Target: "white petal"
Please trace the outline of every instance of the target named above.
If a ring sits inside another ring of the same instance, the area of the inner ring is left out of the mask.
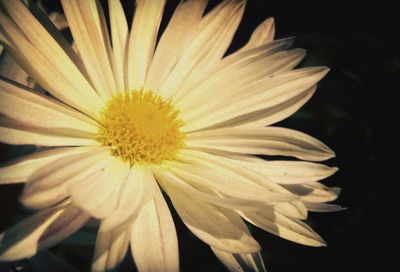
[[[304,202],[308,210],[314,212],[334,212],[346,210],[346,208],[344,208],[338,205],[326,204],[322,203]]]
[[[48,38],[52,41],[52,39],[48,37],[49,34],[53,38],[64,51],[70,59],[79,70],[86,79],[86,71],[82,62],[80,58],[74,50],[71,45],[60,31],[65,28],[68,28],[68,23],[65,16],[57,12],[53,12],[48,15],[41,6],[36,4],[32,1],[25,1],[30,11],[35,18],[40,24],[40,25],[34,20],[30,19],[28,22],[34,24],[34,30],[40,32],[40,34]],[[26,27],[30,28],[23,31],[32,31],[32,26],[26,25],[28,21],[21,21],[20,20],[21,28]],[[46,48],[48,47],[38,48],[38,49],[43,51],[44,55],[47,49],[52,50],[59,50],[56,45],[56,48]],[[91,91],[94,95],[95,93],[94,89],[90,88]],[[51,41],[48,45],[53,45]],[[23,9],[20,5],[19,9]],[[46,31],[42,31],[44,27]],[[37,37],[32,37],[30,38],[34,39]],[[44,42],[42,41],[34,41],[37,42]]]
[[[126,51],[128,36],[128,26],[125,14],[122,6],[120,0],[108,0],[108,4],[110,17],[110,22],[112,42],[113,58],[113,68],[118,92],[126,90],[125,85],[125,71]]]
[[[334,157],[334,152],[320,141],[308,135],[301,132],[289,129],[277,127],[263,127],[258,129],[248,128],[232,128],[209,130],[196,132],[188,134],[188,138],[186,141],[187,146],[196,149],[229,151],[230,152],[245,154],[255,154],[289,156],[293,156],[303,160],[316,161],[322,161]]]
[[[8,163],[0,168],[0,184],[16,183],[21,182],[26,182],[31,175],[39,169],[44,166],[60,158],[70,155],[78,154],[87,151],[90,147],[73,147],[71,148],[59,148],[53,149],[46,151],[39,152],[19,158],[18,160]]]
[[[256,85],[261,84],[260,86],[254,88],[254,92],[249,88],[249,92],[241,96],[234,96],[230,99],[226,99],[219,104],[217,109],[210,114],[201,115],[194,119],[183,128],[187,132],[212,126],[236,117],[258,111],[264,109],[273,107],[292,99],[305,92],[306,92],[327,74],[328,69],[322,67],[306,68],[275,74],[262,81],[253,83]]]
[[[238,52],[251,49],[262,45],[263,44],[273,41],[275,33],[275,23],[273,18],[268,18],[257,27],[252,34],[250,39],[247,44],[238,51]],[[234,54],[237,53],[236,51]]]
[[[157,185],[153,175],[149,169],[140,167],[133,167],[121,186],[121,188],[118,199],[118,203],[112,214],[105,219],[104,219],[102,224],[104,231],[120,226],[136,216],[144,204],[152,198]]]
[[[157,185],[154,198],[146,203],[143,207],[133,223],[130,242],[131,248],[135,263],[139,271],[158,271],[162,272],[167,271],[179,271],[179,260],[178,243],[174,223],[168,207]]]
[[[4,232],[5,233],[0,234],[0,261],[13,261],[31,257],[36,254],[39,250],[49,247],[64,239],[76,231],[86,223],[90,219],[89,215],[70,205],[62,206],[40,212],[22,221]]]
[[[293,219],[288,218],[275,211],[271,210],[266,210],[261,213],[242,212],[241,214],[243,218],[258,227],[273,234],[288,240],[305,245],[318,247],[326,245],[322,238],[317,234],[308,226],[299,220]]]
[[[116,88],[115,81],[112,69],[111,60],[111,48],[106,24],[102,8],[97,0],[89,0],[85,1],[73,0],[62,0],[61,2],[76,45],[80,55],[90,77],[92,83],[96,90],[105,100],[116,92]]]
[[[246,226],[237,214],[230,210],[214,206],[194,198],[170,184],[163,184],[167,192],[171,199],[173,204],[179,215],[187,227],[200,239],[206,243],[218,249],[235,253],[251,253],[259,251],[260,248],[258,244],[247,232]]]
[[[292,201],[290,202],[281,202],[276,204],[273,208],[274,210],[287,217],[303,220],[304,220],[308,217],[308,213],[307,209],[305,205],[302,201]]]
[[[198,73],[196,79],[190,80],[185,80],[179,90],[175,90],[173,100],[177,102],[189,94],[193,96],[193,92],[196,94],[209,88],[208,85],[212,86],[221,82],[221,77],[227,77],[235,71],[242,69],[243,71],[243,67],[248,66],[260,60],[268,57],[268,56],[288,48],[293,42],[293,38],[286,38],[262,45],[254,49],[232,54],[220,60],[213,66],[208,68],[201,73]],[[258,77],[263,70],[258,70]],[[262,65],[262,69],[265,69],[266,65]],[[253,73],[247,73],[248,75],[255,74]],[[249,69],[244,69],[245,73]],[[227,86],[225,83],[224,90]],[[200,98],[202,96],[196,95]]]
[[[170,183],[174,186],[200,200],[204,201],[223,207],[233,209],[250,209],[255,210],[260,209],[260,207],[263,203],[250,199],[245,199],[241,196],[238,198],[229,197],[229,198],[219,196],[215,191],[210,190],[206,183],[202,184],[196,183],[191,180],[179,177],[173,173],[175,169],[169,168],[168,170],[160,169],[154,169],[155,174],[158,181],[165,183]],[[197,179],[202,181],[202,178]]]
[[[0,142],[15,145],[23,145],[27,144],[43,146],[68,146],[99,145],[99,143],[93,139],[88,137],[88,135],[84,133],[72,130],[63,130],[65,129],[58,130],[54,129],[34,128],[25,126],[21,124],[13,123],[9,120],[0,117]]]
[[[198,184],[203,184],[220,193],[225,197],[245,201],[249,201],[259,203],[260,209],[264,203],[264,205],[271,205],[276,202],[292,200],[296,197],[290,193],[286,194],[271,191],[241,176],[235,174],[231,172],[225,171],[221,168],[215,167],[208,167],[205,163],[199,162],[195,165],[175,164],[175,168],[171,166],[171,171],[175,173],[181,178]]]
[[[247,182],[251,181],[253,184],[257,184],[264,187],[269,191],[280,193],[282,200],[286,197],[288,202],[271,202],[272,199],[265,197],[264,202],[278,211],[287,216],[303,219],[307,218],[307,209],[301,201],[297,201],[298,197],[294,197],[292,193],[281,186],[273,182],[263,175],[259,174],[250,168],[246,168],[242,164],[223,157],[205,153],[204,152],[190,151],[185,150],[181,152],[184,154],[183,159],[193,163],[196,162],[197,164],[205,166],[211,169],[221,172],[230,177],[234,180],[239,178]],[[226,187],[230,187],[232,186],[226,183]],[[207,184],[207,180],[202,182]],[[259,194],[259,193],[253,195],[253,197]],[[241,190],[237,191],[241,193]]]
[[[73,203],[82,209],[86,211],[96,218],[104,218],[110,215],[115,209],[117,205],[119,192],[122,184],[129,172],[129,165],[123,162],[118,158],[114,158],[102,168],[91,174],[78,180],[76,179],[68,181],[68,191]]]
[[[33,84],[28,75],[18,64],[14,59],[9,52],[5,51],[4,50],[1,54],[0,69],[0,75],[3,77],[10,79],[23,85],[32,87]]]
[[[214,128],[237,127],[237,126],[246,127],[253,127],[251,128],[259,127],[268,126],[283,120],[287,118],[297,111],[306,103],[311,99],[316,90],[316,86],[314,86],[309,89],[298,95],[288,100],[271,107],[267,107],[263,109],[252,112],[234,117],[223,122],[217,124],[210,127]]]
[[[191,41],[193,36],[197,33],[201,19],[207,4],[208,0],[190,0],[186,1],[181,1],[174,13],[170,21],[157,46],[146,80],[145,89],[154,90],[159,90],[162,84],[173,69],[184,51]]]
[[[33,90],[11,81],[0,77],[0,113],[12,119],[29,126],[60,129],[73,129],[85,132],[89,135],[95,134],[98,129],[96,122],[84,115],[74,109],[68,107],[48,97]]]
[[[23,18],[17,20],[25,30],[34,31],[36,34],[25,36],[23,32],[7,17],[3,14],[0,14],[1,31],[3,32],[11,43],[10,48],[7,48],[22,68],[26,70],[38,83],[56,97],[66,103],[96,118],[98,115],[102,105],[100,100],[96,93],[88,83],[82,74],[70,60],[64,51],[30,14],[23,6],[20,11],[26,13]],[[25,18],[30,18],[30,27],[25,26]],[[45,51],[40,51],[40,43],[44,43],[43,47]],[[20,1],[8,1],[7,3],[15,3]],[[10,7],[10,11],[15,9]],[[29,41],[27,37],[32,38]]]
[[[127,70],[126,79],[129,81],[127,85],[131,91],[143,87],[146,77],[154,52],[158,31],[162,16],[166,0],[151,1],[143,0],[138,0],[132,25],[132,30],[129,38],[127,62]]]
[[[92,149],[87,149],[77,154],[64,156],[58,159],[52,161],[37,170],[30,176],[21,196],[20,197],[20,201],[27,207],[34,209],[42,209],[57,204],[64,199],[68,197],[67,182],[81,177],[85,177],[99,169],[109,160],[108,152],[101,148],[90,148]]]
[[[297,49],[273,53],[270,51],[277,50],[273,47],[280,44],[272,43],[267,46],[254,49],[242,54],[242,57],[233,62],[229,61],[228,65],[222,67],[196,86],[185,92],[175,103],[182,111],[182,118],[188,123],[193,122],[204,114],[218,110],[221,105],[225,105],[225,100],[234,101],[240,101],[247,98],[249,95],[256,96],[265,94],[268,90],[268,85],[271,84],[271,77],[281,74],[286,71],[294,68],[305,57],[305,51],[301,49]]]
[[[200,24],[198,34],[194,37],[192,42],[186,49],[179,60],[174,69],[170,74],[161,87],[160,94],[166,97],[177,94],[179,88],[183,92],[188,89],[185,85],[190,85],[192,81],[198,81],[199,74],[204,74],[220,61],[228,48],[230,44],[242,17],[245,5],[243,1],[225,1],[216,8],[206,15]]]
[[[335,167],[329,167],[325,165],[316,163],[300,161],[286,161],[282,160],[272,161],[268,161],[257,157],[244,155],[245,156],[240,155],[233,158],[236,161],[247,167],[264,175],[278,184],[296,184],[309,183],[324,179],[334,174],[339,169]]]
[[[338,196],[337,192],[334,189],[336,188],[331,189],[321,184],[317,183],[310,183],[308,184],[292,184],[284,185],[284,187],[293,193],[299,196],[302,201],[321,203],[329,202],[335,200]]]
[[[234,272],[244,272],[248,271],[261,272],[267,272],[263,262],[260,252],[256,253],[238,254],[233,254],[211,247],[211,248],[214,253],[218,258],[226,267],[229,271]]]
[[[129,247],[130,227],[129,225],[125,225],[119,228],[111,230],[104,230],[104,222],[103,220],[98,231],[96,241],[94,257],[93,258],[92,271],[96,272],[109,271],[115,270],[125,257]]]
[[[250,182],[261,186],[272,192],[280,193],[289,197],[285,200],[293,200],[293,194],[292,194],[281,186],[272,181],[265,176],[260,174],[256,172],[252,169],[247,167],[239,162],[229,159],[229,154],[226,156],[217,155],[204,152],[197,151],[191,150],[181,150],[182,160],[187,161],[193,164],[201,165],[210,169],[214,169],[229,176],[234,179],[246,180],[246,182]]]

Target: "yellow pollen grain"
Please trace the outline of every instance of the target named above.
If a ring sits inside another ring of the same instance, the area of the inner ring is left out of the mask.
[[[112,155],[120,158],[131,165],[140,164],[159,164],[166,160],[171,160],[175,158],[178,152],[184,145],[185,134],[179,130],[185,123],[178,117],[179,112],[169,101],[165,101],[161,96],[157,95],[150,91],[137,90],[123,92],[116,95],[109,100],[102,112],[99,130],[96,140],[105,146],[110,147]]]

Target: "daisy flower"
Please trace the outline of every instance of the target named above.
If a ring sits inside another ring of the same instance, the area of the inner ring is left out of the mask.
[[[274,40],[274,22],[268,18],[254,32],[245,47],[229,55],[225,55],[243,15],[245,0],[226,0],[206,13],[207,0],[185,0],[178,5],[166,29],[156,42],[166,0],[137,0],[133,21],[130,27],[119,0],[108,0],[109,17],[108,21],[98,0],[61,0],[76,49],[69,44],[43,12],[30,1],[27,5],[18,0],[1,0],[0,17],[1,43],[35,82],[49,93],[44,94],[4,77],[0,78],[0,141],[12,145],[36,145],[48,148],[2,166],[0,170],[0,184],[26,183],[20,199],[23,205],[37,212],[0,235],[0,260],[9,261],[32,257],[40,250],[52,246],[78,230],[92,217],[100,221],[93,260],[92,271],[115,270],[130,248],[138,271],[179,271],[179,257],[176,231],[165,197],[169,197],[180,218],[193,234],[210,246],[215,255],[231,270],[265,271],[260,254],[260,247],[247,229],[246,222],[291,241],[311,246],[324,246],[324,242],[312,229],[302,222],[310,211],[336,211],[341,207],[325,203],[336,199],[339,190],[326,187],[317,181],[334,174],[336,169],[315,162],[333,158],[334,152],[318,140],[301,132],[271,125],[288,117],[308,101],[315,91],[317,82],[329,71],[324,67],[295,69],[306,53],[300,49],[290,49],[293,39]],[[300,160],[263,160],[256,155],[291,156]]]

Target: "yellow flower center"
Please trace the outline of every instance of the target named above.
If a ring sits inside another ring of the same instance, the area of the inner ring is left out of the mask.
[[[185,124],[178,116],[179,112],[169,101],[165,101],[161,96],[157,95],[150,91],[127,91],[116,95],[108,101],[104,109],[101,116],[99,131],[96,140],[105,146],[110,147],[111,151],[113,155],[120,158],[131,165],[138,164],[159,164],[166,160],[170,160],[175,158],[178,152],[184,145],[185,134],[179,130]]]

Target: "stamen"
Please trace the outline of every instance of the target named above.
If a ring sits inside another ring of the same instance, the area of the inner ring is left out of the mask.
[[[166,160],[171,160],[175,158],[178,152],[184,145],[185,134],[180,131],[184,123],[178,116],[179,112],[169,101],[165,101],[161,96],[157,95],[150,91],[138,90],[140,91],[128,91],[115,95],[106,105],[102,113],[99,130],[96,140],[105,146],[110,147],[111,151],[113,155],[120,158],[131,165],[138,164],[159,164]]]

